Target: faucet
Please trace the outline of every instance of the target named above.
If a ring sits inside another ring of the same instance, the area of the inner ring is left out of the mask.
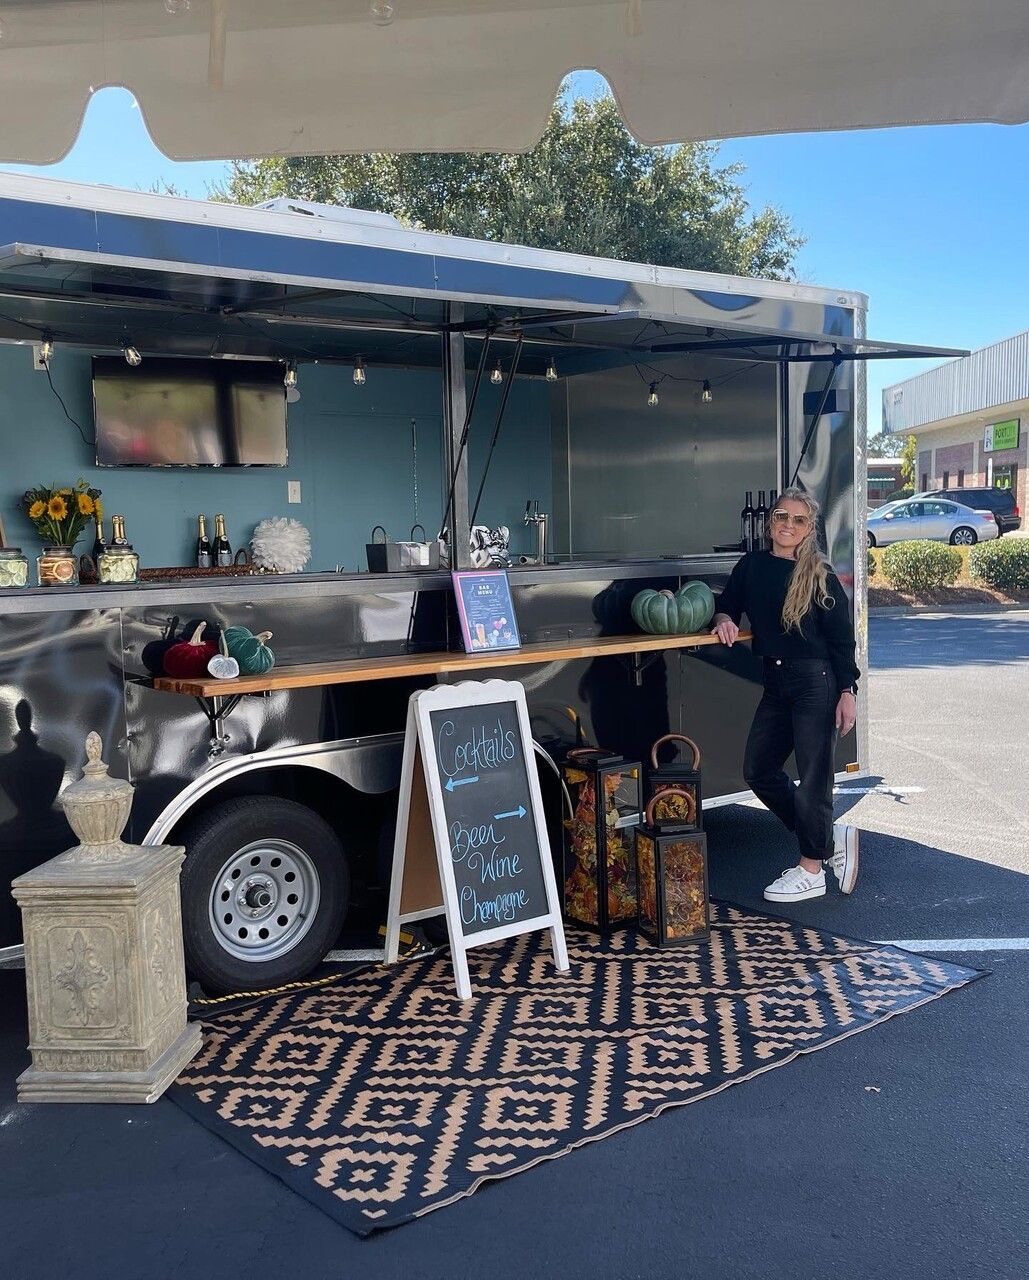
[[[524,519],[525,526],[535,525],[535,561],[541,565],[546,564],[547,546],[547,536],[549,517],[546,513],[540,511],[538,499],[531,499],[527,501]]]

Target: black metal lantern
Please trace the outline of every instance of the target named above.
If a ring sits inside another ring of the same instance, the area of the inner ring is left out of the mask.
[[[602,933],[635,923],[637,915],[633,832],[640,822],[640,762],[627,760],[598,748],[583,747],[570,750],[563,759],[562,774],[572,810],[566,821],[563,848],[563,910],[566,921]]]
[[[700,767],[701,755],[699,747],[692,739],[680,734],[667,734],[655,741],[651,749],[650,764],[646,774],[646,805],[663,790],[669,793],[655,808],[654,813],[659,820],[674,820],[686,827],[698,830],[703,828],[701,771]],[[688,763],[679,756],[666,763],[658,763],[658,750],[666,743],[682,744],[690,749],[693,759]]]
[[[663,795],[667,800],[688,795],[683,788],[671,786],[652,797],[647,806],[643,822],[636,833],[638,928],[659,948],[669,948],[695,943],[707,938],[710,932],[706,835],[692,826],[658,818],[655,811]]]

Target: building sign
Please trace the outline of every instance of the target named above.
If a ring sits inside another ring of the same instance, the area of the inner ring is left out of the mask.
[[[984,438],[984,451],[991,452],[1016,448],[1019,442],[1019,419],[1012,419],[986,426]]]

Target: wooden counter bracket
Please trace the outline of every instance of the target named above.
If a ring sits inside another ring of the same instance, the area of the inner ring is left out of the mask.
[[[195,697],[212,729],[211,752],[215,756],[225,750],[224,719],[234,710],[244,695],[267,695],[275,691],[392,679],[470,673],[486,670],[622,654],[637,686],[641,685],[644,671],[662,652],[672,649],[694,649],[719,644],[717,637],[702,633],[688,636],[638,634],[627,636],[604,636],[526,644],[517,649],[474,654],[438,652],[346,660],[274,668],[266,674],[221,680],[208,676],[194,678],[154,677],[151,686],[156,690]],[[740,641],[750,640],[750,632],[740,632]]]

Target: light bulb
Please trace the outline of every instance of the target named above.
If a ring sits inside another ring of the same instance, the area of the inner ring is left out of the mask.
[[[649,393],[647,403],[649,407],[657,407],[659,404],[659,398],[657,388],[657,382],[652,382],[649,387]]]
[[[49,335],[44,336],[39,348],[39,359],[41,364],[48,367],[54,352],[54,345],[53,341]]]
[[[493,385],[500,385],[503,380],[503,374],[499,360],[497,364],[490,376],[490,380]]]
[[[355,386],[364,386],[367,379],[362,357],[358,356],[355,361],[355,366],[353,372],[353,382]]]
[[[126,363],[133,367],[138,367],[142,362],[142,356],[139,350],[129,343],[123,344],[123,353]]]
[[[713,399],[712,389],[709,380],[705,379],[702,386],[701,401],[704,403],[711,403]]]
[[[283,383],[287,390],[297,387],[297,373],[295,361],[288,361],[283,379]]]
[[[395,15],[395,6],[387,0],[373,0],[370,9],[370,16],[375,24],[381,26],[387,26],[391,24]]]
[[[545,377],[548,382],[556,382],[558,378],[557,368],[552,358],[547,367]]]
[[[191,0],[164,0],[164,9],[170,15],[175,16],[189,11],[191,7]]]

